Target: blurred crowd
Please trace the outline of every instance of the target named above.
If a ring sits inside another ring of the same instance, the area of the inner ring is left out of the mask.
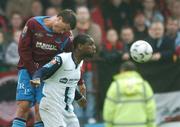
[[[75,11],[77,15],[77,25],[76,29],[72,31],[73,35],[75,36],[80,33],[86,33],[92,36],[95,40],[98,52],[94,59],[86,61],[84,65],[84,79],[87,86],[87,94],[88,104],[86,109],[82,109],[76,108],[77,115],[82,121],[85,119],[90,123],[95,123],[97,119],[101,118],[101,111],[97,111],[98,107],[102,107],[103,103],[96,101],[101,92],[103,92],[102,97],[103,98],[114,74],[117,73],[120,64],[124,61],[131,60],[129,52],[129,49],[132,43],[137,40],[145,40],[149,42],[153,48],[154,52],[150,62],[178,62],[180,57],[180,34],[179,30],[180,26],[180,0],[1,0],[0,3],[0,72],[4,72],[16,70],[16,66],[19,60],[18,49],[18,40],[23,28],[24,24],[30,17],[46,15],[47,16],[53,16],[63,9],[69,8]]]

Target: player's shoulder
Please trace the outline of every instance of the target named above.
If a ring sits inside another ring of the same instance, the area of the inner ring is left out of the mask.
[[[71,54],[73,53],[69,52],[64,52],[59,54],[56,56],[61,57],[62,60],[65,61],[70,58],[71,58]]]
[[[73,38],[73,34],[72,31],[67,31],[69,32],[65,32],[63,35],[64,37],[69,38],[70,38],[71,42],[72,41],[74,37]]]
[[[35,19],[35,17],[32,17],[28,19],[27,22],[28,23],[32,23],[36,22]]]
[[[35,17],[32,17],[28,19],[25,26],[29,28],[34,28],[36,26],[37,22],[34,18]]]

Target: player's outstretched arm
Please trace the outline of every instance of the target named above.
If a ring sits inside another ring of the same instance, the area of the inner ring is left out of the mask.
[[[54,60],[52,60],[41,68],[37,70],[34,74],[32,79],[31,82],[32,85],[36,85],[41,84],[41,81],[47,79],[51,76],[60,68],[62,64],[62,60],[60,56],[56,56],[52,59]]]

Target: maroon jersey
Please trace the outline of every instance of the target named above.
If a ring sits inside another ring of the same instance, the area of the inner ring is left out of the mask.
[[[72,47],[71,34],[70,32],[68,33],[61,34],[53,33],[53,31],[44,24],[44,18],[50,18],[46,16],[36,16],[38,17],[34,17],[28,20],[25,26],[19,41],[19,45],[18,49],[20,57],[19,64],[18,62],[18,67],[19,69],[23,68],[27,69],[30,74],[32,74],[40,67],[46,63],[50,60],[57,54],[65,51],[66,52],[71,51]]]

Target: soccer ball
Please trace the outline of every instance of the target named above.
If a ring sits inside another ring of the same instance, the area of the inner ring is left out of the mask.
[[[153,50],[150,44],[147,42],[143,40],[139,40],[135,42],[131,45],[130,50],[130,54],[133,60],[139,63],[143,63],[149,61],[152,56]]]

